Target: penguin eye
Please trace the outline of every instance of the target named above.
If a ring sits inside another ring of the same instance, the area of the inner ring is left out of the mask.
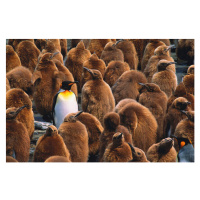
[[[99,75],[96,73],[94,73],[94,75]]]
[[[139,152],[136,154],[141,155],[141,153]]]

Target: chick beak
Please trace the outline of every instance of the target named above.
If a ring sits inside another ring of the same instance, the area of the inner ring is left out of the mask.
[[[21,107],[16,111],[16,115],[23,109],[28,106],[26,105],[25,105]]]
[[[58,54],[60,53],[58,52],[56,52],[52,54],[51,59]]]
[[[165,51],[171,50],[170,49],[175,47],[175,45],[172,45],[168,46],[168,47]]]
[[[83,111],[81,111],[77,113],[74,117],[78,117],[82,112],[83,114]]]
[[[86,70],[93,76],[93,74],[91,70],[85,67],[82,67]]]

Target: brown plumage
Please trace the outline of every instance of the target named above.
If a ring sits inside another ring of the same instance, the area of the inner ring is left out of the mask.
[[[112,87],[112,91],[115,99],[116,104],[121,100],[127,98],[137,99],[139,92],[140,85],[137,83],[146,83],[147,81],[145,76],[142,72],[134,70],[130,70],[123,73],[118,79]]]
[[[163,131],[163,125],[164,117],[166,113],[167,105],[167,101],[168,99],[166,94],[162,91],[161,90],[159,86],[153,83],[145,83],[147,84],[142,84],[143,86],[141,90],[140,89],[139,103],[140,103],[149,109],[152,113],[157,121],[158,125],[157,136],[157,142],[164,138]]]
[[[159,85],[160,89],[165,92],[168,97],[170,97],[174,92],[177,86],[177,78],[176,74],[172,71],[170,67],[175,62],[171,62],[166,60],[160,60],[158,63],[157,67],[157,71],[152,77],[152,83]]]
[[[36,108],[39,113],[44,116],[51,116],[53,101],[53,99],[57,92],[59,91],[62,80],[64,78],[64,74],[58,70],[56,66],[52,60],[54,56],[50,53],[46,53],[41,59],[37,66],[37,67],[32,76],[32,81],[34,85],[34,88],[33,99],[35,103]]]
[[[177,153],[174,147],[174,143],[172,139],[170,138],[166,138],[157,143],[152,145],[148,150],[146,156],[147,154],[147,159],[151,162],[176,162]]]
[[[194,74],[189,74],[191,73],[188,74],[184,76],[182,81],[185,87],[187,93],[189,93],[194,95]]]
[[[9,81],[11,89],[12,88],[20,88],[26,92],[29,96],[31,100],[33,97],[33,85],[31,81],[32,74],[30,70],[27,68],[22,66],[18,66],[7,73],[6,76]]]
[[[157,122],[155,118],[151,112],[150,113],[149,109],[137,102],[131,102],[124,106],[123,106],[119,112],[120,118],[120,123],[128,128],[129,131],[132,135],[133,141],[133,145],[141,149],[146,153],[149,147],[157,141],[157,126],[158,128]]]
[[[28,132],[24,124],[17,119],[17,115],[27,106],[23,106],[19,108],[13,107],[7,108],[6,113],[6,155],[9,156],[14,156],[14,159],[15,157],[17,161],[22,162],[27,162],[29,158],[30,142],[30,140]]]
[[[179,60],[180,59],[186,61],[187,61],[188,66],[189,65],[194,64],[194,39],[180,39],[179,38],[178,43],[176,50],[176,54]]]
[[[37,45],[37,47],[41,52],[45,47],[46,43],[46,39],[35,39],[35,42],[34,40],[36,47]]]
[[[48,157],[45,161],[46,162],[71,162],[70,159],[64,156],[52,156]]]
[[[73,76],[76,82],[77,80],[78,82],[81,83],[83,67],[83,63],[90,58],[91,54],[89,50],[85,49],[85,47],[83,41],[80,41],[76,47],[71,49],[68,53],[67,55],[67,59],[65,63],[65,66],[69,69]],[[81,92],[81,84],[80,84],[78,86],[78,92]]]
[[[67,39],[60,39],[61,55],[62,53],[63,57],[63,61],[64,59],[67,54]]]
[[[135,46],[131,41],[127,40],[121,40],[116,43],[116,47],[119,49],[121,49],[124,55],[124,62],[127,62],[129,65],[130,69],[134,69],[137,70],[138,64],[138,58]]]
[[[138,102],[136,100],[128,98],[126,98],[124,99],[119,101],[114,110],[114,112],[119,113],[120,110],[127,104],[133,102]]]
[[[19,162],[17,160],[10,156],[6,156],[6,162]]]
[[[121,125],[120,124],[120,118],[118,114],[114,112],[108,112],[104,117],[104,131],[101,133],[100,138],[99,158],[99,160],[101,163],[105,150],[110,143],[112,143],[112,139],[114,134],[117,132],[123,133],[124,137],[126,142],[132,144],[132,136],[129,132],[127,128]]]
[[[142,59],[141,64],[141,71],[145,71],[143,70],[145,69],[149,59],[154,55],[154,52],[157,47],[163,45],[165,45],[165,43],[161,41],[160,41],[157,39],[151,39],[147,45],[146,45]]]
[[[194,95],[191,94],[186,92],[186,89],[183,83],[181,81],[178,86],[176,88],[175,93],[174,91],[173,95],[170,96],[167,103],[167,112],[169,108],[174,100],[179,97],[183,97],[187,99],[187,100],[192,103],[189,105],[188,105],[193,111],[194,109]]]
[[[154,52],[154,55],[150,57],[146,66],[144,70],[144,73],[146,77],[148,82],[152,82],[152,77],[157,70],[157,66],[160,60],[166,60],[170,62],[174,62],[174,60],[173,58],[169,56],[169,50],[174,46],[172,45],[170,46],[162,45],[158,47],[157,47]],[[172,70],[172,71],[176,73],[175,64],[173,64],[168,67],[168,68]]]
[[[85,125],[83,124],[78,120],[77,120],[76,116],[77,115],[73,116],[70,114],[68,114],[64,119],[63,123],[60,126],[58,130],[59,133],[63,138],[66,145],[69,150],[71,157],[71,161],[74,162],[87,162],[88,158],[89,151],[88,142],[88,135],[87,130]]]
[[[181,110],[187,111],[191,109],[188,106],[188,104],[190,104],[186,98],[182,97],[179,97],[174,100],[165,117],[164,122],[164,133],[165,137],[170,137],[168,136],[174,135],[174,132],[177,125],[181,120],[186,118],[185,114],[182,113]]]
[[[82,40],[86,49],[88,49],[89,45],[91,40],[89,39],[72,39],[71,42],[71,48],[72,48],[76,47],[78,43]]]
[[[114,42],[110,42],[106,44],[103,51],[102,52],[100,57],[105,63],[107,67],[109,63],[111,61],[124,61],[124,55],[122,51],[123,50],[121,50],[117,48],[115,43]]]
[[[195,65],[190,65],[192,66],[189,66],[187,70],[187,74],[194,74],[194,71]]]
[[[100,71],[103,77],[104,75],[104,74],[106,67],[105,62],[103,60],[99,59],[95,53],[93,53],[88,60],[87,60],[83,63],[83,67],[85,67],[89,69],[95,69]],[[88,73],[86,69],[83,68],[82,77],[82,87],[87,81],[92,79],[92,76]]]
[[[129,64],[125,62],[119,61],[111,61],[108,65],[105,71],[104,76],[104,81],[108,83],[111,88],[117,80],[125,71],[129,71],[130,69]]]
[[[102,76],[99,70],[90,69],[84,68],[91,74],[93,79],[86,82],[83,87],[82,90],[81,102],[82,110],[89,113],[94,115],[101,123],[103,126],[103,118],[106,113],[113,111],[113,110],[115,106],[115,102],[110,86],[104,81],[103,80]]]
[[[43,162],[48,158],[52,156],[63,156],[67,157],[68,160],[71,160],[69,151],[65,144],[63,138],[58,134],[58,130],[57,129],[53,124],[46,129],[46,133],[39,138],[36,144],[35,152],[34,153],[33,162]]]
[[[21,63],[20,59],[18,55],[14,50],[12,46],[8,45],[6,45],[6,73],[15,68],[16,67],[21,65]]]
[[[96,53],[96,55],[100,58],[101,55],[103,50],[104,50],[105,45],[109,42],[111,42],[111,39],[91,39],[89,45],[88,50],[90,50],[91,54]]]
[[[9,81],[6,77],[6,93],[10,88],[10,86]]]
[[[126,142],[125,141],[123,134],[123,133],[118,132],[114,134],[112,139],[112,143],[108,145],[108,146],[105,150],[103,157],[103,162],[127,162],[132,160],[132,152],[130,147],[128,143]]]
[[[11,47],[12,45],[15,51],[16,51],[18,46],[20,42],[25,41],[29,41],[33,43],[34,43],[34,39],[12,39],[14,40],[10,43]]]
[[[48,41],[50,41],[54,44],[55,48],[56,49],[60,51],[58,52],[61,52],[61,48],[60,41],[59,39],[48,39]]]
[[[22,89],[18,88],[13,88],[15,89],[10,89],[6,94],[6,108],[13,107],[20,107],[26,105],[27,105],[27,107],[21,111],[18,115],[16,119],[24,124],[24,125],[27,129],[28,133],[31,139],[34,131],[34,115],[32,109],[32,103],[29,97]]]
[[[70,81],[74,82],[74,78],[72,74],[68,69],[66,66],[65,66],[58,60],[54,57],[53,56],[53,60],[52,60],[55,64],[59,71],[63,73],[65,75],[63,79],[63,81]],[[78,96],[78,92],[77,85],[75,84],[73,84],[71,88],[71,92],[72,90],[76,96],[77,98]],[[78,84],[80,84],[79,82]]]

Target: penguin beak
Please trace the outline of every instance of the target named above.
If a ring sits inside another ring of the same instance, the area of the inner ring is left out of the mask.
[[[74,116],[74,117],[78,117],[82,112],[83,114],[83,111],[81,111]]]
[[[59,54],[59,52],[55,52],[50,58],[52,59],[52,58],[58,54]]]
[[[122,39],[118,40],[115,44],[115,46],[120,42],[124,41],[124,39]]]
[[[12,157],[16,159],[16,154],[14,148],[13,151]]]
[[[137,83],[140,85],[145,86],[145,84],[143,83]]]
[[[115,138],[119,139],[122,138],[123,133],[122,133]]]
[[[86,69],[93,77],[93,74],[91,70],[85,67],[82,68]]]
[[[21,107],[16,111],[16,115],[23,109],[28,106],[26,105],[25,105]]]
[[[181,110],[181,112],[187,116],[187,112],[185,110]]]
[[[133,155],[134,154],[136,153],[134,147],[129,143],[128,143],[131,149]]]
[[[190,102],[185,102],[189,105],[192,103]]]
[[[75,81],[68,84],[69,85],[73,85],[75,83],[80,83],[77,81]]]
[[[172,45],[168,46],[168,48],[164,51],[167,51],[171,49],[171,48],[175,48],[175,45]]]

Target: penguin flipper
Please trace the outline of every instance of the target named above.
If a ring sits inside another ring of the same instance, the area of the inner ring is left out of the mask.
[[[51,116],[53,121],[53,125],[55,125],[54,114],[55,111],[54,111],[57,99],[59,92],[54,96],[53,101],[52,110],[51,114],[53,116]]]

